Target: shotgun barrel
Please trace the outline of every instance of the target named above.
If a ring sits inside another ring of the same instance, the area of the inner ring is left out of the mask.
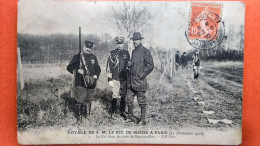
[[[76,74],[76,70],[73,70],[73,75],[72,84],[72,88],[71,97],[74,98],[75,96],[75,86]],[[79,55],[81,52],[81,27],[79,27]],[[82,67],[81,60],[80,62],[80,69]],[[79,58],[80,60],[80,57]]]

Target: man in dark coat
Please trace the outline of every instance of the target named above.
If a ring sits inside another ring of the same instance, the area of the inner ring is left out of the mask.
[[[185,68],[187,69],[187,61],[188,63],[187,59],[186,52],[183,52],[183,54],[180,59],[181,61],[182,69],[186,69]]]
[[[176,67],[176,71],[178,71],[180,64],[180,54],[178,50],[177,53],[175,55],[175,61]]]
[[[141,117],[139,121],[136,123],[139,125],[145,125],[146,123],[145,119],[146,111],[146,105],[147,103],[145,94],[148,88],[148,84],[146,78],[147,75],[151,73],[154,68],[154,65],[153,58],[149,50],[142,45],[142,40],[143,38],[139,32],[135,32],[132,39],[134,44],[135,49],[132,52],[132,56],[131,61],[128,62],[128,66],[130,69],[129,78],[129,82],[127,91],[126,102],[128,106],[128,110],[129,118],[131,121],[135,121],[135,119],[133,115],[133,109],[134,97],[137,96],[137,98],[139,105],[141,109]]]
[[[75,81],[74,96],[76,100],[80,107],[79,110],[81,115],[86,116],[87,112],[87,107],[86,107],[88,104],[88,109],[90,114],[91,104],[92,100],[93,101],[94,88],[96,87],[96,83],[101,71],[100,67],[97,60],[96,56],[91,53],[94,43],[89,41],[85,41],[84,46],[83,44],[82,52],[73,56],[73,59],[72,59],[67,67],[67,70],[71,73],[73,73],[75,77]],[[86,73],[87,73],[91,76],[95,83],[90,86],[91,85],[88,85],[86,77]]]
[[[127,89],[127,63],[130,59],[130,56],[128,51],[124,49],[124,38],[122,37],[117,37],[115,38],[117,45],[118,43],[117,49],[110,51],[109,56],[107,62],[107,68],[106,68],[108,79],[109,84],[112,88],[113,96],[112,94],[111,112],[111,116],[116,113],[117,107],[117,99],[121,97],[120,104],[120,115],[125,119],[127,118],[127,114],[125,113],[125,109],[126,105],[125,100]]]

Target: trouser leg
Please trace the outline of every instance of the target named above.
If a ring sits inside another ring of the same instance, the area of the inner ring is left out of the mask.
[[[127,94],[125,100],[126,103],[128,108],[128,118],[130,121],[131,122],[136,122],[136,118],[135,120],[133,112],[134,104],[133,106],[134,102],[134,98],[136,94],[132,91],[134,90],[128,89],[127,90]]]
[[[194,79],[196,79],[196,70],[194,65],[193,67]]]
[[[87,96],[85,100],[84,105],[85,106],[84,109],[85,116],[83,116],[87,118],[88,115],[90,119],[91,108],[91,104],[94,99],[94,94],[95,90],[93,89],[87,89]]]
[[[121,96],[120,105],[120,116],[124,118],[124,120],[126,120],[128,115],[126,114],[125,109],[126,107],[125,96]]]
[[[147,92],[138,92],[137,95],[139,105],[141,109],[141,115],[139,120],[137,124],[140,125],[145,125],[146,123],[145,116],[146,118],[146,103],[147,105],[146,100],[146,98],[145,93]]]
[[[194,79],[197,79],[198,77],[198,67],[196,66],[194,66]]]
[[[82,112],[81,114],[82,110],[81,111],[82,104],[78,104],[80,103],[76,104],[77,109],[76,120],[77,118],[77,123],[81,123],[82,121]]]
[[[113,80],[114,87],[113,85],[112,90],[113,93],[112,95],[111,106],[111,118],[117,111],[117,100],[119,96],[120,98],[119,92],[120,86],[120,82],[116,80]]]
[[[127,103],[128,109],[128,116],[129,122],[133,122],[136,123],[136,118],[134,116],[133,111],[134,105],[129,103],[128,105]]]
[[[199,65],[198,67],[197,72],[197,79],[199,77],[200,69]]]
[[[112,101],[112,112],[113,114],[116,113],[117,107],[117,98],[113,98]]]
[[[125,112],[126,104],[125,100],[125,96],[121,96],[120,105],[120,112]]]
[[[111,118],[113,118],[113,115],[116,113],[117,109],[117,98],[113,98],[111,102]]]
[[[86,118],[88,115],[90,119],[91,109],[91,102],[87,102],[85,106],[87,107],[85,107],[86,109]]]
[[[69,103],[68,99],[65,99],[64,107],[64,111],[62,112],[64,112],[64,116],[67,117],[67,112],[68,114],[69,108],[68,110]]]
[[[140,125],[145,125],[146,123],[146,118],[145,120],[146,116],[146,107],[141,107],[141,115],[140,119],[137,124]]]
[[[85,104],[81,104],[81,114],[85,119],[87,116],[87,105]]]

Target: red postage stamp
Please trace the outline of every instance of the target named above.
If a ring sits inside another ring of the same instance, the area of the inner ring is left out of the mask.
[[[200,49],[210,49],[215,47],[221,43],[225,35],[224,23],[221,18],[222,16],[222,4],[214,3],[191,2],[190,16],[188,30],[187,28],[186,35],[187,39],[191,45],[195,48]]]
[[[221,4],[209,3],[200,3],[192,2],[191,5],[191,12],[189,32],[189,39],[204,39],[208,40],[215,39],[219,36],[217,36],[219,29],[219,23],[221,16],[222,10],[222,6]]]

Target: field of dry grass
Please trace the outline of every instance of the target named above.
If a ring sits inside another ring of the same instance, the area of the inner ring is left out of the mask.
[[[186,70],[179,70],[171,81],[165,76],[160,85],[158,82],[162,73],[155,69],[148,77],[150,87],[147,96],[148,103],[147,110],[147,124],[143,128],[155,127],[179,129],[186,127],[193,127],[223,130],[226,128],[241,128],[242,118],[242,113],[243,63],[239,62],[209,62],[203,63],[203,67],[201,70],[201,74],[198,80],[194,80],[191,66]],[[69,112],[65,118],[63,113],[64,107],[64,98],[70,97],[71,75],[66,70],[66,64],[60,65],[24,65],[23,71],[25,80],[25,87],[22,91],[18,81],[18,95],[17,99],[18,119],[17,123],[19,131],[34,129],[43,129],[46,127],[54,127],[58,129],[68,125],[77,126],[76,119],[73,112]],[[92,110],[90,119],[84,119],[80,126],[85,127],[106,128],[117,129],[121,127],[129,128],[138,127],[133,123],[128,123],[119,116],[112,120],[108,112],[111,96],[111,90],[108,85],[105,73],[105,65],[101,65],[102,73],[99,79],[95,94],[95,99],[92,104]],[[140,110],[135,99],[135,108],[134,113],[138,118],[140,115]]]

